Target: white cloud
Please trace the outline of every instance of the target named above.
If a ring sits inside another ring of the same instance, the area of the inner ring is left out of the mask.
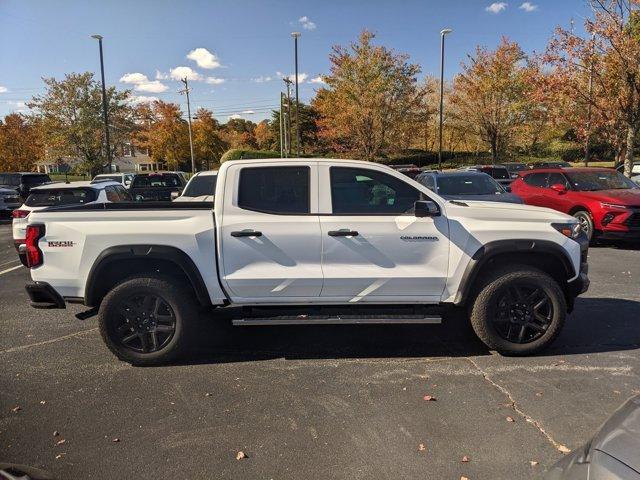
[[[207,77],[205,81],[206,81],[207,84],[218,85],[224,83],[226,80],[222,78],[214,77]]]
[[[120,78],[120,82],[134,85],[134,90],[149,93],[159,93],[168,90],[168,87],[157,80],[149,80],[147,76],[141,73],[136,72],[134,73],[127,73]]]
[[[239,114],[236,113],[228,116],[228,120],[238,119],[242,119],[243,117]]]
[[[147,96],[139,95],[141,96],[134,95],[129,99],[129,103],[132,105],[148,104],[159,100],[159,98],[154,96]]]
[[[308,30],[312,30],[316,29],[316,24],[310,20],[308,16],[301,16],[298,21],[304,29]]]
[[[251,110],[245,110],[241,112],[242,114],[247,115],[251,115],[255,114],[255,111]]]
[[[261,83],[270,82],[273,78],[270,76],[259,76],[261,77],[252,78],[251,81],[257,83]]]
[[[169,75],[158,70],[156,70],[155,78],[158,80],[165,80],[169,79]]]
[[[292,81],[295,81],[295,74],[283,75],[283,73],[277,70],[276,75],[280,78],[287,78]],[[298,83],[304,83],[308,77],[308,73],[298,73]]]
[[[8,88],[0,85],[0,93],[4,93],[8,92]]]
[[[217,68],[221,66],[219,60],[216,55],[210,52],[205,48],[200,47],[193,50],[187,54],[187,58],[196,62],[199,67],[207,69],[213,69]]]
[[[527,1],[527,2],[522,3],[519,8],[527,12],[531,12],[537,10],[538,6]]]
[[[178,81],[182,80],[184,77],[191,81],[200,81],[204,78],[197,72],[191,68],[186,66],[179,66],[169,70],[169,75],[171,79]]]
[[[317,84],[325,84],[327,83],[323,80],[322,76],[319,75],[309,80],[310,83]]]
[[[495,2],[485,8],[486,11],[495,14],[497,14],[506,9],[508,4],[504,2]]]

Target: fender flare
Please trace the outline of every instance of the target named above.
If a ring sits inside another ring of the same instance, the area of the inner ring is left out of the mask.
[[[84,304],[92,308],[100,304],[97,298],[98,292],[97,285],[99,279],[107,266],[114,262],[129,259],[153,259],[169,261],[179,267],[189,280],[194,289],[197,300],[204,307],[211,305],[211,300],[199,270],[191,258],[183,251],[176,247],[161,245],[135,244],[137,245],[122,245],[110,247],[101,252],[94,263],[88,275],[85,290]]]
[[[460,287],[456,295],[454,302],[455,305],[462,305],[466,303],[471,292],[472,287],[483,267],[493,258],[499,255],[513,253],[517,254],[530,253],[550,255],[560,262],[564,268],[568,279],[575,276],[576,272],[571,259],[566,250],[556,243],[548,240],[519,239],[515,240],[498,240],[490,242],[480,247],[473,255],[466,267],[460,282]],[[567,285],[560,285],[564,289]]]

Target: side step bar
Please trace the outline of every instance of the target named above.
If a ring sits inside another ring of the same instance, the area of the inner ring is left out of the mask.
[[[391,315],[385,316],[327,316],[321,317],[313,316],[302,315],[298,316],[287,316],[256,318],[248,317],[250,318],[233,319],[231,323],[235,326],[285,325],[320,325],[375,324],[440,324],[442,321],[442,317],[438,315],[420,316],[413,315],[401,316],[395,316]]]

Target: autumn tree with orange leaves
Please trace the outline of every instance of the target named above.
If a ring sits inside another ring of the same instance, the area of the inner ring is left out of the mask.
[[[494,163],[498,161],[500,154],[508,150],[518,132],[528,121],[532,110],[529,96],[531,89],[531,75],[525,62],[526,58],[518,44],[503,38],[496,50],[492,51],[478,46],[474,55],[469,55],[467,62],[462,65],[462,72],[454,78],[453,89],[450,99],[452,107],[452,114],[463,128],[473,133],[486,144],[491,153]]]
[[[559,97],[558,102],[566,105],[561,114],[571,116],[582,111],[582,119],[574,119],[573,123],[582,137],[588,137],[597,129],[601,130],[610,144],[616,149],[619,159],[624,161],[624,174],[630,176],[633,167],[637,133],[640,128],[640,13],[638,0],[592,0],[593,18],[585,20],[586,39],[569,30],[558,28],[549,45],[546,57],[553,69],[554,87]],[[587,88],[590,79],[592,88]]]
[[[30,118],[18,113],[12,113],[4,117],[4,121],[0,119],[0,172],[17,171],[28,171],[32,170],[36,161],[44,156],[44,150],[41,132],[38,127],[38,122],[37,118]]]

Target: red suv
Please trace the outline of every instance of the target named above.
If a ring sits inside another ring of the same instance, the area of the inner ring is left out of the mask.
[[[640,187],[626,177],[612,169],[600,168],[572,168],[568,169],[554,168],[520,172],[520,177],[511,184],[512,192],[522,198],[526,204],[551,208],[574,216],[580,221],[586,234],[590,239],[595,235],[602,238],[619,239],[640,239]]]

